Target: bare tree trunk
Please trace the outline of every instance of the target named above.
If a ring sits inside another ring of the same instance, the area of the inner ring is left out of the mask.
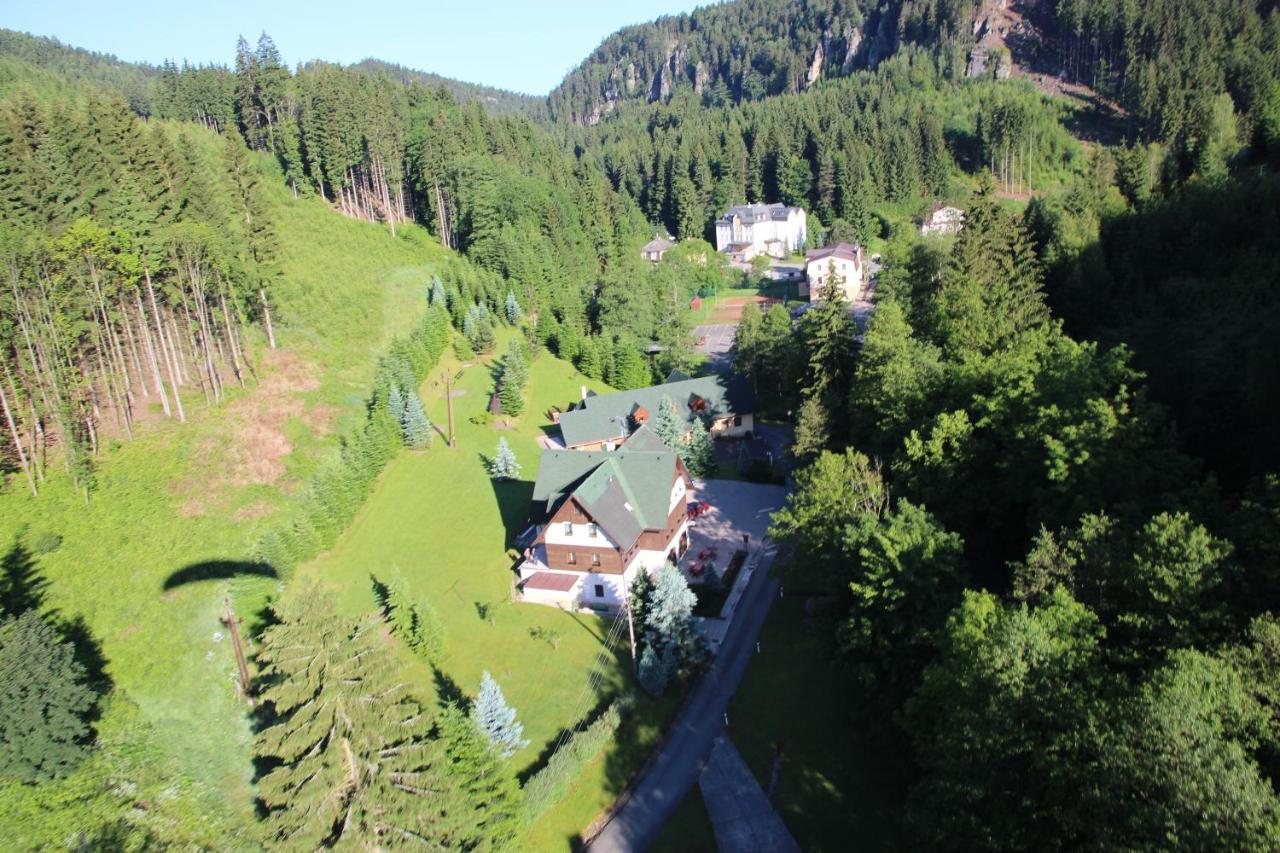
[[[138,332],[143,341],[144,349],[151,372],[153,381],[161,398],[163,411],[166,417],[172,417],[172,410],[159,368],[155,345],[151,335],[146,313],[139,291],[135,289],[134,293],[137,316]]]
[[[276,342],[274,336],[273,327],[269,305],[266,296],[264,288],[259,287],[258,293],[264,314],[264,321],[266,332],[268,337],[269,345],[272,350],[276,349]]]
[[[123,326],[135,374],[143,397],[150,397],[150,392],[147,383],[146,376],[130,317],[129,306],[122,295],[120,306]]]
[[[228,346],[230,352],[233,369],[240,387],[244,388],[245,384],[240,364],[240,359],[236,341],[230,320],[225,297],[225,282],[224,288],[220,289],[219,296],[221,311],[223,317]]]
[[[7,395],[4,386],[0,384],[0,404],[12,437],[13,443],[23,471],[26,476],[33,496],[37,496],[38,492],[35,480],[23,444],[22,439],[12,415]],[[7,362],[4,366],[6,377],[11,388],[13,387],[12,379]],[[14,404],[17,404],[16,388],[13,390]]]

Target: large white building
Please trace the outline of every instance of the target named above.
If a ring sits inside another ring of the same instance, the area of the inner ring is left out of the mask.
[[[807,215],[803,209],[778,203],[771,204],[756,203],[731,207],[716,223],[716,248],[736,261],[747,262],[759,254],[779,258],[801,250],[807,242]]]

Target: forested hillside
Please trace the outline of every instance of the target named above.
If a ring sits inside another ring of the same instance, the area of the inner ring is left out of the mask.
[[[923,51],[906,51],[879,68],[802,95],[788,95],[737,107],[708,108],[690,95],[678,95],[668,103],[624,109],[607,122],[572,134],[596,158],[617,188],[636,201],[651,221],[661,222],[678,237],[712,237],[711,224],[728,206],[750,199],[777,200],[807,208],[815,232],[827,232],[831,240],[853,239],[864,243],[887,232],[890,224],[877,218],[874,209],[887,202],[905,206],[910,213],[952,193],[963,183],[961,172],[994,171],[1006,191],[1028,192],[1055,184],[1081,161],[1080,148],[1063,126],[1072,114],[1067,106],[1043,97],[1028,86],[975,82],[957,85],[945,79],[934,60]]]
[[[976,0],[803,0],[737,0],[627,28],[611,35],[549,95],[548,102],[553,119],[593,125],[624,101],[661,102],[686,89],[710,106],[720,106],[806,90],[824,78],[844,76],[877,65],[907,43],[931,48],[965,43]]]
[[[436,656],[410,669],[447,707],[426,707],[400,689],[398,653],[432,647],[432,606],[364,576],[386,570],[339,543],[396,457],[413,452],[380,507],[461,481],[496,535],[468,559],[500,565],[511,495],[468,456],[435,465],[425,383],[430,372],[472,364],[469,435],[492,435],[487,388],[515,415],[535,356],[548,351],[540,409],[585,378],[624,389],[696,367],[690,299],[758,280],[722,264],[706,240],[724,207],[755,199],[808,209],[813,244],[852,239],[883,255],[874,315],[860,328],[833,283],[798,322],[783,305],[743,312],[732,356],[773,414],[795,420],[794,491],[772,525],[787,591],[824,682],[825,718],[788,705],[788,727],[840,718],[819,756],[780,755],[787,731],[758,731],[785,778],[777,802],[790,822],[797,797],[815,797],[840,832],[875,820],[906,848],[1280,849],[1279,492],[1274,427],[1280,383],[1275,287],[1280,133],[1280,14],[1273,3],[918,0],[738,0],[614,33],[543,104],[378,62],[288,64],[269,36],[228,47],[228,65],[137,66],[17,33],[0,36],[0,546],[0,713],[31,697],[2,692],[30,680],[52,685],[38,713],[22,716],[23,743],[0,763],[0,815],[21,848],[327,846],[415,835],[443,848],[494,849],[522,838],[518,783],[448,699],[459,692]],[[814,769],[870,742],[891,747],[905,788],[872,805],[845,800]],[[237,607],[266,684],[256,718],[246,715],[220,619]],[[942,199],[967,211],[959,236],[921,238],[914,219]],[[326,719],[311,750],[306,695],[363,709]],[[682,239],[660,264],[642,260],[638,248],[662,230]],[[460,598],[470,632],[494,627],[489,602]],[[293,789],[314,780],[344,806],[347,821]],[[390,626],[339,615],[378,597]],[[558,641],[519,616],[506,626],[555,651]],[[1010,61],[974,71],[973,48],[1009,50]],[[534,453],[537,425],[509,431],[520,452]],[[430,590],[446,596],[449,568],[430,565]],[[292,581],[298,565],[342,599]],[[398,542],[397,517],[363,532]],[[349,748],[369,759],[351,786]],[[834,846],[794,827],[806,848]]]

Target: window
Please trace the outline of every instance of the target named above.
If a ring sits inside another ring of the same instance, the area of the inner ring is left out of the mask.
[[[592,553],[591,564],[593,566],[601,566],[600,556],[598,553]]]
[[[567,563],[570,565],[576,565],[577,563],[576,553],[571,551],[567,555]]]
[[[567,520],[564,524],[564,534],[567,536],[572,536],[573,532],[573,523]]]
[[[742,425],[742,415],[735,415],[733,419],[733,426],[737,427]]]
[[[600,598],[605,598],[604,586],[601,584],[594,585],[595,597]]]
[[[599,529],[597,523],[588,523],[588,534],[590,537],[594,537],[598,536]]]

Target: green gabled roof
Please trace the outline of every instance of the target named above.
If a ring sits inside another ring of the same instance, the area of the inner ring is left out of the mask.
[[[568,447],[617,438],[629,431],[634,424],[631,416],[642,406],[649,414],[650,419],[655,418],[663,397],[670,397],[682,418],[691,424],[695,416],[689,405],[696,397],[707,401],[706,413],[717,415],[754,413],[755,399],[749,383],[740,376],[712,375],[690,379],[680,379],[651,387],[588,397],[578,408],[560,415],[559,424],[564,441]]]
[[[632,452],[642,451],[657,452],[670,452],[670,448],[663,442],[648,424],[643,424],[636,429],[631,434],[625,441],[622,446],[625,450]]]
[[[671,488],[678,471],[677,455],[669,450],[637,450],[625,446],[616,452],[543,450],[533,496],[536,519],[549,518],[570,495],[580,503],[611,539],[624,548],[629,547],[645,529],[660,529],[665,526],[669,512]]]

